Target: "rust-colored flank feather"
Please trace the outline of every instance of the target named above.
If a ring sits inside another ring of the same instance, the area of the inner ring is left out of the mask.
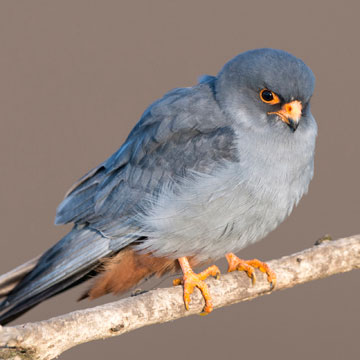
[[[121,293],[131,288],[141,281],[144,278],[153,275],[162,276],[164,273],[180,269],[177,261],[173,259],[161,258],[156,258],[149,254],[139,254],[130,247],[123,250],[113,257],[109,259],[105,259],[101,268],[101,273],[93,285],[79,300],[88,297],[94,299],[109,293]]]

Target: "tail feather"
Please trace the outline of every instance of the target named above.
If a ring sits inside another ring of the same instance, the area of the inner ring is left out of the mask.
[[[48,299],[65,291],[87,279],[87,273],[92,269],[88,269],[83,272],[75,275],[57,284],[38,294],[27,300],[21,301],[0,316],[0,324],[5,325],[10,322],[14,320],[40,303]]]
[[[87,279],[87,275],[91,272],[98,266],[101,259],[111,256],[127,244],[125,240],[123,244],[118,242],[119,249],[115,249],[111,239],[105,237],[97,231],[84,227],[80,228],[75,226],[67,235],[46,252],[39,258],[29,262],[19,270],[8,273],[14,275],[10,276],[3,275],[3,285],[2,293],[7,294],[7,298],[0,304],[0,312],[9,309],[0,316],[0,324],[4,324],[14,319],[44,300],[68,289],[78,283]]]
[[[7,296],[18,283],[28,274],[34,269],[38,262],[41,256],[39,256],[19,266],[5,274],[0,276],[0,298]]]

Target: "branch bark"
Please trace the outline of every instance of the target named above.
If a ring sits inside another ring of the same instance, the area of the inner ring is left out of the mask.
[[[184,309],[181,287],[154,290],[137,296],[128,298],[108,304],[74,312],[44,321],[29,323],[12,327],[0,327],[0,359],[29,359],[48,360],[56,357],[66,350],[79,344],[123,334],[141,327],[157,323],[161,323],[198,313],[202,310],[204,303],[199,291],[194,292],[189,312]],[[360,234],[334,241],[324,241],[319,245],[295,254],[267,262],[277,275],[277,285],[273,291],[285,289],[309,281],[352,270],[360,267]],[[215,309],[217,308],[271,293],[266,277],[258,273],[256,286],[252,286],[250,280],[244,273],[234,272],[222,276],[220,280],[211,279],[207,280],[213,299]]]

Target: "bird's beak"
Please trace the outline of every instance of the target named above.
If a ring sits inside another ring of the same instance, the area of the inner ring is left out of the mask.
[[[290,102],[283,105],[281,109],[281,110],[274,112],[268,112],[269,115],[272,114],[278,115],[283,122],[286,123],[294,132],[297,128],[302,114],[302,105],[300,101],[296,100]]]

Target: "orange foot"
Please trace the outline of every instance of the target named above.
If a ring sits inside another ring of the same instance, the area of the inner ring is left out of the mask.
[[[212,299],[209,291],[208,287],[204,281],[208,276],[213,276],[218,279],[220,275],[220,271],[216,265],[211,266],[202,272],[198,274],[194,273],[186,257],[182,257],[178,259],[183,272],[183,279],[176,279],[173,281],[173,285],[178,285],[183,284],[184,290],[184,301],[186,310],[189,310],[190,296],[193,292],[195,287],[199,288],[205,300],[205,306],[203,310],[204,314],[210,313],[213,309]]]
[[[252,281],[254,285],[256,281],[256,277],[254,272],[254,268],[258,268],[262,272],[267,274],[267,279],[270,284],[272,290],[276,284],[276,275],[269,267],[266,263],[262,262],[257,259],[249,260],[242,260],[232,253],[226,254],[226,258],[228,262],[228,273],[236,270],[241,271],[245,271]]]

